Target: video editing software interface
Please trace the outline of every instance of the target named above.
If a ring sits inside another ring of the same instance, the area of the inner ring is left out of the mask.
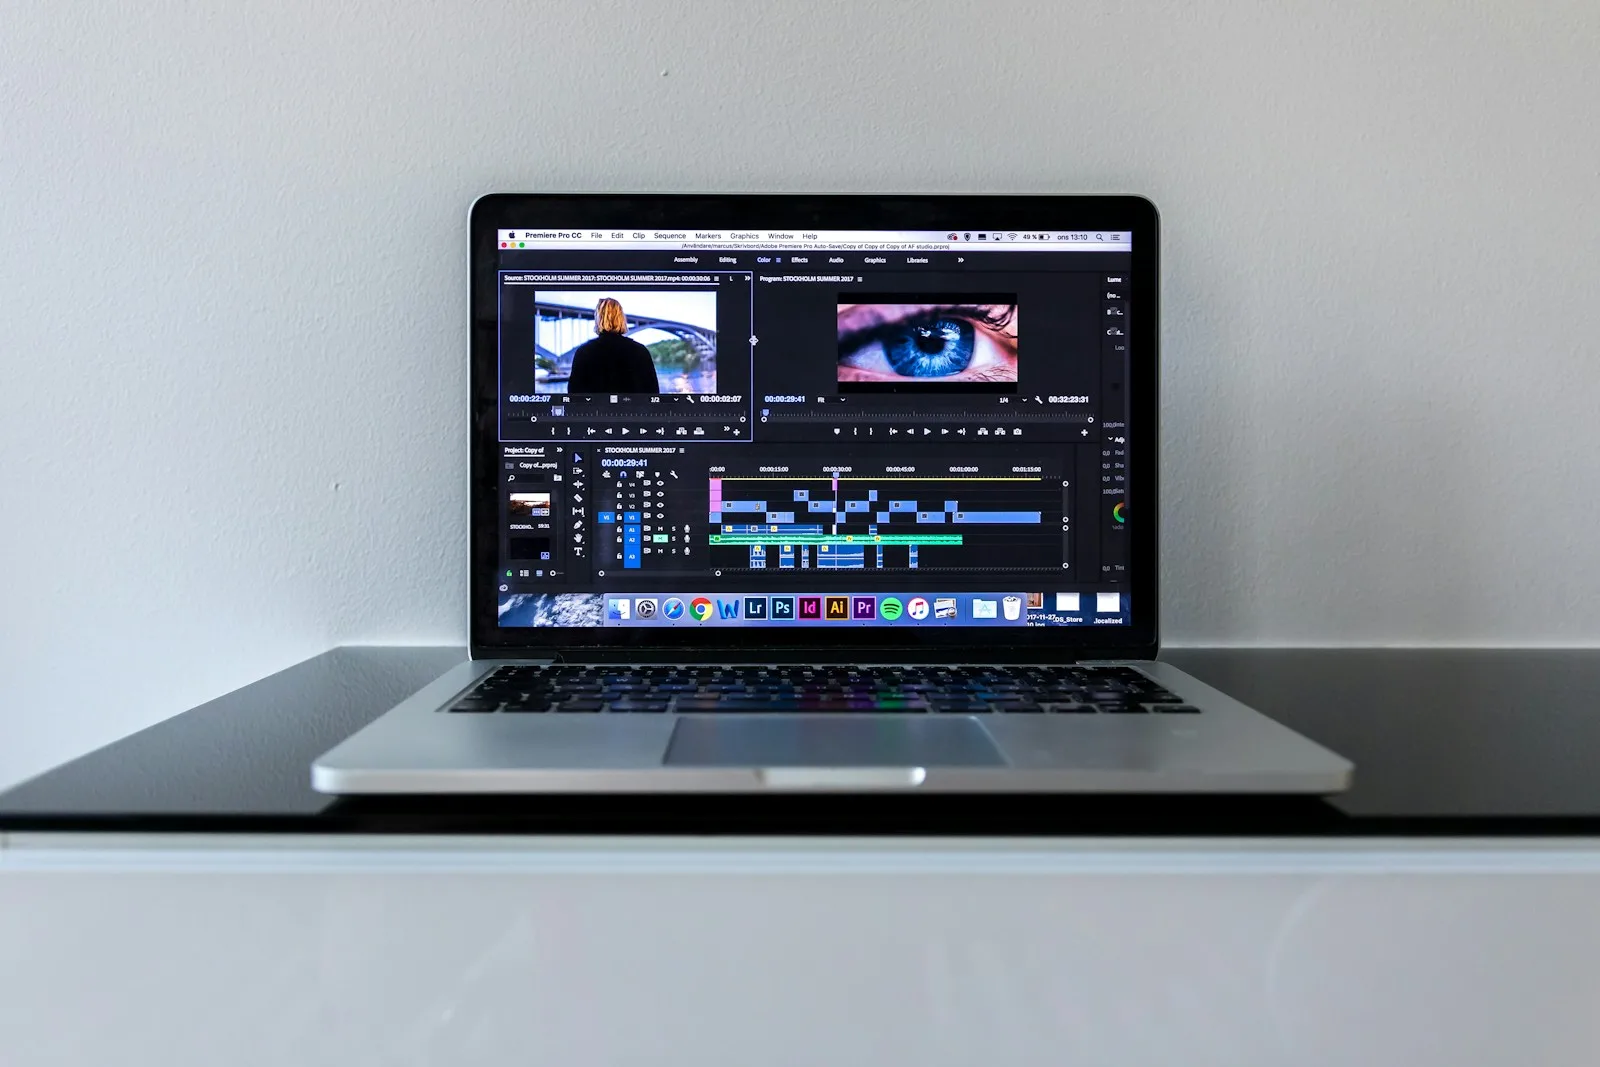
[[[498,414],[501,539],[497,581],[500,627],[970,627],[1127,625],[1129,617],[1127,447],[1131,234],[1123,232],[506,229],[498,231]]]

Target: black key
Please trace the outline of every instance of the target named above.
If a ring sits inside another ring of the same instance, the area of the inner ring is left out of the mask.
[[[1092,705],[1073,703],[1048,703],[1043,706],[1046,712],[1054,714],[1097,714],[1097,709]]]
[[[942,713],[974,714],[990,712],[990,708],[987,704],[965,702],[929,701],[930,709],[935,712]]]
[[[627,713],[632,712],[647,713],[658,713],[667,711],[667,703],[663,701],[618,701],[610,704],[609,711],[616,713]]]
[[[1198,714],[1201,710],[1194,706],[1185,704],[1169,705],[1151,705],[1150,711],[1162,714]]]
[[[501,702],[496,699],[491,700],[475,697],[468,697],[458,701],[449,708],[450,712],[471,713],[484,713],[497,711]]]
[[[541,699],[536,701],[526,700],[509,701],[503,708],[503,712],[512,713],[543,713],[550,709],[551,701],[547,699]]]
[[[718,712],[770,712],[807,714],[857,713],[900,709],[881,709],[875,701],[846,699],[830,700],[803,699],[797,700],[766,699],[738,699],[721,701],[714,709]]]
[[[722,701],[713,703],[675,704],[673,709],[679,714],[698,714],[791,713],[801,710],[794,702],[761,701],[742,701],[733,703]]]
[[[1032,702],[998,701],[992,705],[993,711],[1005,713],[1041,713],[1043,709],[1037,704]]]
[[[597,699],[564,700],[555,710],[564,713],[587,713],[600,712],[603,703]]]
[[[1146,708],[1139,704],[1117,703],[1101,703],[1096,705],[1102,714],[1143,714],[1147,712]]]

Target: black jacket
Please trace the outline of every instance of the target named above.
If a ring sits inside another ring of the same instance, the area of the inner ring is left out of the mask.
[[[655,369],[648,350],[643,344],[618,334],[602,334],[578,347],[573,358],[568,386],[568,393],[660,393],[660,388]]]

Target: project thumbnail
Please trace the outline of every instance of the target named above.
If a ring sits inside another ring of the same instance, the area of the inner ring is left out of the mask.
[[[508,509],[512,518],[549,517],[551,504],[551,494],[547,492],[510,493]]]
[[[534,344],[537,392],[552,394],[648,393],[699,394],[717,392],[717,294],[713,291],[671,288],[650,290],[541,290],[536,293]]]
[[[882,392],[1014,392],[1018,378],[1018,308],[1014,294],[858,295],[859,302],[837,304],[838,380],[840,392]]]

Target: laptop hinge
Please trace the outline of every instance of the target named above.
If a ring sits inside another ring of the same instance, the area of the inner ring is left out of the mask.
[[[553,658],[556,663],[595,663],[701,665],[755,663],[869,664],[1006,663],[1073,663],[1089,660],[1140,658],[1102,649],[1085,650],[1083,655],[1065,655],[1054,649],[976,649],[965,655],[951,648],[901,647],[861,648],[770,647],[690,649],[679,647],[577,648],[554,652]],[[493,658],[518,658],[509,651]],[[543,653],[536,658],[551,659],[551,653]]]

